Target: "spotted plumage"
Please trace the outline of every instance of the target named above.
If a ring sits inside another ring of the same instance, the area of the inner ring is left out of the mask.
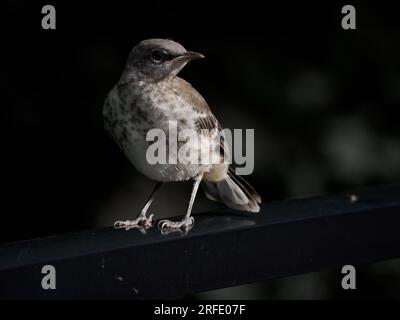
[[[195,181],[191,200],[185,218],[179,222],[163,221],[161,225],[162,229],[187,229],[193,224],[193,219],[190,214],[196,191],[199,184],[203,180],[206,193],[212,199],[221,201],[233,208],[243,210],[255,212],[259,211],[260,198],[254,189],[239,181],[229,169],[229,164],[222,161],[215,163],[162,163],[151,164],[146,157],[146,152],[152,142],[146,140],[146,134],[153,128],[163,129],[169,139],[169,130],[171,122],[176,123],[178,132],[187,129],[195,130],[199,135],[200,144],[190,143],[190,150],[198,150],[199,154],[211,146],[217,154],[227,151],[223,143],[211,144],[215,139],[219,139],[221,127],[218,121],[212,113],[206,101],[189,83],[177,76],[179,72],[190,60],[202,58],[201,54],[188,51],[182,46],[174,41],[161,39],[150,39],[141,42],[130,53],[126,66],[118,83],[109,93],[104,104],[103,112],[105,128],[118,144],[127,157],[140,172],[148,177],[161,183],[165,182],[191,180]],[[146,215],[147,208],[156,196],[154,192],[139,217],[132,221],[117,222],[116,227],[132,228],[141,225],[151,225]],[[183,143],[178,141],[178,150]],[[169,149],[169,153],[178,151]]]

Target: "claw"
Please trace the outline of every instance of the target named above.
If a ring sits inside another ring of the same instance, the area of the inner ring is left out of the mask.
[[[132,222],[128,220],[124,221],[118,221],[114,222],[114,228],[117,229],[125,228],[129,222]]]
[[[144,216],[140,216],[135,219],[136,220],[116,221],[114,224],[114,228],[117,229],[123,229],[128,230],[134,228],[140,229],[141,231],[150,228],[153,224],[153,218],[154,214],[151,214],[148,218]]]
[[[168,220],[163,220],[159,221],[158,226],[159,229],[161,229],[162,234],[167,234],[171,232],[180,231],[184,231],[182,232],[186,233],[193,227],[194,223],[194,219],[195,218],[191,217],[188,219],[184,219],[180,221],[176,222],[175,222]]]

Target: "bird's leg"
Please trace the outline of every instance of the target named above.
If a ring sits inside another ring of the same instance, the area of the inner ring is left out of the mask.
[[[163,233],[167,233],[171,231],[182,230],[186,232],[193,226],[194,222],[194,218],[192,216],[191,218],[191,213],[193,205],[197,192],[200,183],[202,179],[203,174],[199,174],[201,175],[197,176],[194,182],[189,203],[185,217],[180,221],[175,222],[168,220],[161,220],[158,224],[159,227]]]
[[[158,182],[146,203],[137,217],[133,220],[120,221],[116,221],[114,224],[114,228],[118,229],[123,228],[124,228],[128,230],[132,228],[142,228],[147,229],[152,226],[153,213],[148,218],[146,215],[148,209],[156,197],[160,189],[163,184],[162,182]]]

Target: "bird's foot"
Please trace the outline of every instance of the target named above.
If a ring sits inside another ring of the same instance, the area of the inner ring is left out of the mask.
[[[180,221],[175,222],[168,220],[163,220],[159,221],[158,226],[161,230],[162,235],[163,234],[167,234],[173,232],[181,232],[186,233],[193,227],[194,223],[194,219],[193,217],[189,217],[184,219]]]
[[[144,215],[139,215],[136,219],[132,220],[120,221],[116,221],[114,224],[114,228],[117,229],[122,229],[129,230],[133,228],[141,229],[142,230],[146,230],[152,226],[153,224],[153,214],[151,214],[148,218]]]

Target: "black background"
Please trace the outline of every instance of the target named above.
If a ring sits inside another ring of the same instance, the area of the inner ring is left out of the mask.
[[[268,3],[173,2],[167,1],[58,2],[6,1],[1,20],[1,163],[2,206],[0,241],[6,242],[109,225],[115,220],[128,218],[138,212],[154,183],[139,175],[103,129],[101,110],[106,95],[117,81],[132,47],[143,39],[155,37],[175,39],[190,50],[204,53],[206,60],[193,62],[180,74],[202,93],[223,125],[230,128],[256,128],[255,173],[248,178],[267,202],[274,200],[397,182],[400,177],[400,132],[398,122],[400,111],[400,54],[399,9],[389,2],[355,4],[357,12],[357,30],[342,30],[341,25],[343,2],[320,3],[312,1]],[[162,215],[175,216],[182,213],[189,195],[189,186],[174,186],[164,192],[155,208]],[[44,4],[54,4],[57,14],[57,30],[41,29],[41,9]],[[196,212],[204,211],[213,206],[200,195],[195,207]]]

